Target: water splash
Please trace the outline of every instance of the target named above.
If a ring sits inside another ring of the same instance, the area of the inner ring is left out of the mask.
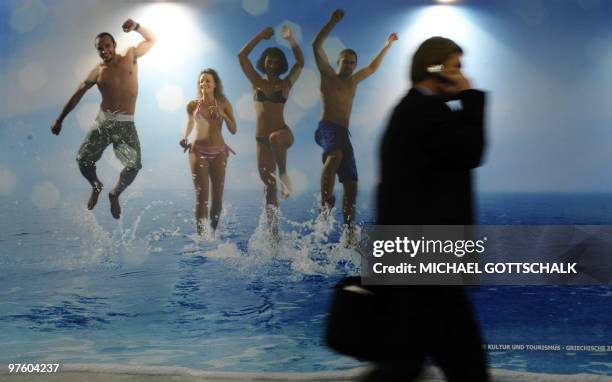
[[[64,210],[67,218],[76,228],[80,243],[79,251],[64,258],[64,266],[75,268],[99,265],[109,268],[119,268],[125,265],[132,266],[144,264],[149,255],[153,251],[150,244],[152,236],[139,237],[138,232],[144,216],[150,213],[151,209],[165,203],[158,201],[154,201],[145,206],[130,224],[123,217],[119,220],[116,228],[109,232],[105,229],[93,212],[87,210],[83,207],[69,206]],[[160,237],[160,233],[154,233],[152,237]],[[124,202],[124,212],[126,208],[128,198]]]
[[[310,218],[303,222],[297,222],[284,217],[279,209],[268,206],[263,201],[257,226],[248,241],[246,251],[241,250],[235,243],[223,242],[218,244],[213,248],[201,254],[206,257],[225,260],[232,263],[239,271],[253,276],[281,272],[290,280],[298,281],[307,276],[318,275],[331,275],[339,272],[346,273],[358,273],[359,255],[354,249],[345,248],[341,243],[330,241],[331,235],[341,228],[336,222],[333,212],[327,215],[320,214],[316,206],[309,211]]]
[[[275,274],[285,280],[299,281],[310,276],[325,276],[359,272],[359,255],[355,250],[345,248],[338,240],[344,227],[336,221],[335,210],[328,214],[321,214],[316,199],[304,220],[296,221],[286,218],[279,209],[266,207],[262,200],[258,223],[251,235],[247,237],[242,233],[246,227],[232,205],[227,202],[222,212],[218,229],[214,236],[209,228],[203,237],[195,233],[195,219],[185,219],[184,211],[177,209],[171,201],[153,201],[138,209],[136,217],[130,218],[130,205],[140,195],[134,194],[123,200],[124,214],[118,222],[101,220],[97,215],[81,207],[66,204],[62,210],[65,217],[75,229],[65,229],[78,238],[78,246],[62,257],[60,268],[71,269],[98,267],[113,269],[127,267],[142,266],[155,256],[173,253],[180,256],[198,256],[224,262],[231,268],[248,277]],[[67,240],[63,234],[57,240]]]

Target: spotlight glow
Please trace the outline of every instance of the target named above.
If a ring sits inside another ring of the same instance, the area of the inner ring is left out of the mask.
[[[189,62],[191,58],[201,57],[201,54],[207,52],[213,48],[213,41],[202,33],[197,20],[194,16],[195,12],[186,5],[166,2],[148,4],[142,7],[141,11],[133,15],[135,20],[152,31],[157,36],[157,43],[144,58],[147,62],[147,66],[152,66],[159,70],[167,70]],[[133,45],[142,39],[135,33],[128,33],[125,38],[129,38],[128,44]]]
[[[454,40],[464,40],[468,38],[470,33],[470,25],[460,8],[454,7],[449,7],[441,5],[426,7],[422,12],[417,15],[415,24],[410,29],[410,34],[403,34],[406,36],[418,36],[418,39],[423,40],[430,37],[437,36],[441,36],[450,38]]]
[[[474,27],[469,19],[469,14],[460,7],[450,7],[446,5],[433,5],[425,7],[413,14],[407,23],[408,27],[400,33],[401,39],[402,49],[406,51],[413,52],[420,43],[429,38],[435,36],[440,36],[452,39],[461,45],[466,43],[473,39]]]
[[[181,88],[175,85],[164,85],[157,91],[156,96],[158,107],[162,110],[170,112],[175,112],[183,107],[186,102]]]

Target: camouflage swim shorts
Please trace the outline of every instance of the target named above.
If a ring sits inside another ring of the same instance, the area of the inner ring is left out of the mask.
[[[126,168],[138,170],[142,168],[141,159],[141,153],[138,135],[133,121],[119,118],[114,118],[113,114],[101,112],[96,119],[91,129],[87,134],[79,149],[77,157],[77,162],[82,166],[92,166],[100,159],[104,150],[112,143],[115,155]]]

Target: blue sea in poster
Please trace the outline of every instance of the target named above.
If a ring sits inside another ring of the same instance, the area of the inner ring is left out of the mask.
[[[326,224],[318,221],[314,191],[282,203],[282,238],[278,252],[272,256],[268,239],[260,221],[262,206],[260,193],[228,192],[220,230],[215,240],[199,240],[194,234],[191,191],[153,191],[142,194],[128,191],[124,199],[124,217],[117,223],[110,216],[106,199],[91,213],[80,202],[86,195],[75,194],[51,209],[38,209],[28,199],[4,198],[1,203],[0,238],[2,249],[0,256],[0,361],[60,361],[67,363],[116,364],[152,366],[175,366],[218,371],[321,371],[347,369],[360,365],[357,361],[331,352],[321,342],[333,284],[345,275],[354,273],[360,258],[338,245],[341,233],[339,212]],[[486,344],[609,345],[612,337],[612,289],[608,286],[483,286],[470,288]],[[484,194],[478,198],[480,224],[612,224],[612,194]],[[510,370],[549,373],[586,373],[612,375],[609,352],[525,351],[490,350],[491,367]],[[372,221],[372,194],[363,194],[359,202],[361,222]]]

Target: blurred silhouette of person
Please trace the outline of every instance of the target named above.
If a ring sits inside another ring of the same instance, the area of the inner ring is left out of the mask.
[[[462,49],[450,39],[435,36],[423,42],[413,56],[411,70],[412,87],[395,109],[383,137],[380,152],[381,177],[377,197],[377,225],[473,225],[472,181],[471,170],[480,164],[484,146],[484,117],[485,93],[473,89],[461,70]],[[339,285],[328,326],[328,342],[332,347],[375,363],[375,368],[365,377],[365,381],[411,381],[417,379],[427,357],[442,369],[449,382],[479,382],[488,380],[486,361],[479,330],[469,298],[463,286],[359,285],[358,278],[346,280]],[[358,315],[354,307],[359,304],[375,313],[367,314],[369,324],[378,330],[377,335],[362,334],[363,343],[346,343],[348,336],[333,334],[334,330],[343,333],[348,330],[365,332],[356,328],[341,329],[342,325],[359,325],[352,323]]]
[[[154,34],[146,28],[128,18],[121,27],[125,33],[135,31],[145,39],[134,47],[130,47],[122,54],[117,54],[115,38],[109,33],[103,32],[95,37],[95,47],[102,61],[94,67],[72,96],[51,128],[52,134],[59,135],[64,119],[76,106],[84,95],[93,85],[97,85],[102,97],[100,110],[93,125],[79,149],[77,159],[80,171],[93,188],[87,204],[87,209],[92,210],[96,205],[103,186],[96,173],[96,164],[106,147],[112,143],[115,154],[124,166],[116,185],[109,195],[111,214],[116,219],[120,219],[121,209],[118,197],[134,180],[141,167],[141,155],[140,144],[134,122],[134,115],[138,90],[138,69],[137,60],[148,52],[156,42]]]
[[[329,20],[318,33],[312,44],[316,63],[321,75],[322,116],[315,134],[315,142],[323,148],[321,179],[321,205],[324,216],[328,215],[335,203],[333,192],[336,174],[343,185],[343,214],[347,235],[346,245],[351,246],[355,244],[355,208],[358,177],[355,159],[349,133],[349,121],[355,94],[359,83],[373,74],[379,67],[388,50],[398,38],[397,33],[391,33],[384,45],[370,64],[356,71],[357,61],[357,53],[351,49],[345,49],[339,53],[337,60],[337,72],[332,69],[323,47],[324,42],[331,31],[344,17],[344,10],[337,9],[332,14]]]
[[[378,192],[378,224],[473,224],[472,179],[471,170],[479,165],[484,147],[484,93],[473,89],[461,71],[462,49],[451,41],[440,37],[434,37],[424,42],[414,55],[411,72],[413,87],[395,109],[382,141],[380,150],[381,168],[381,179]]]
[[[395,109],[382,141],[380,152],[381,179],[377,197],[377,225],[470,225],[474,223],[471,170],[480,164],[484,147],[484,118],[485,94],[473,88],[461,70],[462,49],[451,40],[435,36],[423,42],[413,56],[411,71],[412,88]],[[418,373],[427,355],[441,367],[449,381],[487,381],[486,361],[477,324],[464,286],[401,286],[397,287],[383,287],[390,301],[406,296],[408,306],[399,310],[413,322],[411,348],[406,354],[411,356],[402,363],[381,363],[372,376],[391,374],[412,376]]]

